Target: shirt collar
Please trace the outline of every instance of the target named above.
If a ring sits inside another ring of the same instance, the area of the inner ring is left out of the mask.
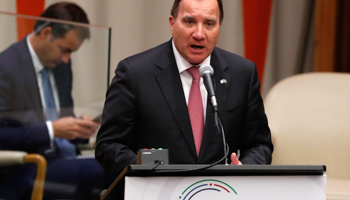
[[[35,52],[29,40],[29,34],[26,39],[30,54],[33,62],[34,68],[36,73],[40,73],[40,71],[44,68],[39,58]]]
[[[193,66],[192,64],[185,60],[177,50],[175,46],[173,39],[172,41],[172,46],[175,58],[179,72],[179,73],[183,73],[181,72],[185,71]],[[210,65],[211,55],[211,53],[203,62],[198,65],[198,66],[209,65]]]

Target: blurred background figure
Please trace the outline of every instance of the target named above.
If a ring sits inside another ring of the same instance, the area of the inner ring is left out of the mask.
[[[34,26],[34,31],[20,41],[14,44],[0,54],[0,150],[21,150],[30,153],[38,153],[44,155],[47,160],[47,172],[44,193],[44,199],[98,199],[99,192],[104,188],[104,172],[94,158],[76,159],[80,152],[76,147],[77,143],[88,140],[97,130],[100,124],[85,114],[76,119],[73,112],[72,83],[72,76],[70,56],[72,52],[77,51],[85,39],[89,38],[90,32],[88,27],[61,21],[53,21],[37,20]],[[30,193],[35,174],[35,167],[21,166],[17,167],[0,167],[0,199],[17,199],[26,198]],[[40,17],[88,24],[89,21],[85,12],[76,4],[63,2],[51,5],[42,13]]]

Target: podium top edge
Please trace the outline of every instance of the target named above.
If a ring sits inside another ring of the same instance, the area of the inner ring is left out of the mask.
[[[206,169],[199,169],[209,166],[207,165],[160,165],[154,169],[154,165],[131,165],[127,167],[126,176],[179,176],[183,175],[188,176],[218,176],[245,175],[243,176],[252,175],[285,175],[323,175],[326,171],[326,165],[216,165]]]

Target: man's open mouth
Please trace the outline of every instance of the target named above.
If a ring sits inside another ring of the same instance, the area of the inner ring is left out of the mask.
[[[196,50],[200,50],[204,48],[203,46],[191,45],[192,48]]]

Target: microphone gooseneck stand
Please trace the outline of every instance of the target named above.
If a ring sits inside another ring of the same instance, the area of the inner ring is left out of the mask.
[[[227,158],[229,151],[229,147],[227,143],[226,142],[224,129],[220,119],[219,114],[217,111],[214,111],[215,125],[219,133],[221,133],[223,141],[224,150],[225,158],[224,156],[225,160],[225,165],[229,165],[228,162],[228,158]]]

